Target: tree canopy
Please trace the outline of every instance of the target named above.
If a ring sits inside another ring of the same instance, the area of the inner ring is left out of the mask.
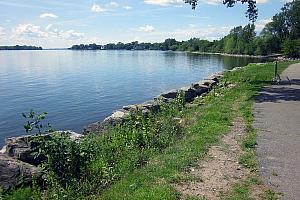
[[[247,17],[248,17],[250,21],[255,22],[258,16],[258,10],[256,6],[256,1],[254,0],[223,0],[223,4],[227,6],[228,7],[233,7],[237,2],[241,2],[243,4],[248,4],[248,7],[246,13],[245,13]],[[199,0],[184,0],[184,1],[192,6],[192,9],[195,9],[197,5],[198,1]]]
[[[299,16],[300,10],[300,0],[295,0],[285,4],[281,10],[281,12],[272,17],[272,21],[266,25],[262,31],[261,35],[263,39],[269,43],[271,43],[270,47],[276,51],[283,50],[284,54],[290,57],[300,57],[300,14]]]

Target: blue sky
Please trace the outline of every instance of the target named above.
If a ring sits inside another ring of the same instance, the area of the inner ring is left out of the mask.
[[[186,40],[192,37],[198,37],[211,40],[219,38],[227,34],[232,27],[240,25],[244,25],[248,23],[247,18],[245,18],[246,5],[238,4],[233,8],[227,8],[221,4],[222,0],[200,0],[196,10],[192,10],[190,6],[183,3],[183,0],[8,0],[0,0],[0,45],[8,45],[23,44],[41,46],[45,48],[68,47],[73,44],[90,43],[105,44],[111,42],[129,42],[137,40],[147,42],[158,42],[162,41],[166,38],[175,38],[178,40]],[[258,33],[267,22],[269,22],[272,16],[280,11],[286,0],[257,0],[257,6],[259,10],[259,17],[256,23]]]

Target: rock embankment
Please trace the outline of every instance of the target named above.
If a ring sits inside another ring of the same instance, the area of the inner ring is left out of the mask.
[[[12,158],[7,155],[3,154],[0,154],[0,186],[1,190],[7,190],[11,188],[31,183],[33,175],[37,180],[41,178],[42,173],[41,173],[40,169],[35,166],[29,164],[16,159]]]
[[[5,140],[5,145],[2,149],[0,153],[0,190],[6,190],[20,186],[30,184],[32,181],[33,175],[37,180],[41,179],[42,171],[37,167],[45,158],[40,156],[36,157],[34,153],[37,146],[37,143],[35,139],[38,136],[28,135],[16,137],[9,138]],[[76,133],[72,131],[58,131],[52,133],[46,134],[39,136],[46,140],[51,138],[55,134],[67,133],[71,138],[75,140],[80,139],[83,135]]]
[[[220,79],[223,75],[223,72],[218,72],[207,77],[201,81],[196,83],[193,83],[189,86],[180,88],[179,90],[172,90],[164,93],[156,97],[152,100],[145,102],[141,104],[133,105],[123,106],[123,108],[116,111],[110,116],[106,118],[102,121],[98,121],[94,123],[88,125],[84,128],[83,133],[85,134],[94,133],[98,134],[102,133],[106,127],[116,126],[114,125],[124,122],[128,117],[132,111],[139,110],[144,116],[151,112],[159,112],[162,103],[167,103],[174,100],[180,92],[183,92],[185,101],[190,102],[194,100],[197,97],[206,95],[212,88],[213,86],[218,84]]]
[[[41,178],[42,173],[37,167],[43,159],[42,157],[35,157],[34,154],[35,147],[37,146],[35,138],[38,136],[26,135],[25,136],[15,137],[6,139],[5,145],[0,152],[0,189],[5,190],[27,184],[31,182],[33,175],[38,179]],[[175,100],[180,93],[182,93],[186,102],[191,102],[197,97],[205,96],[212,88],[213,86],[218,84],[220,79],[223,75],[223,72],[217,72],[199,82],[191,84],[190,86],[180,88],[179,90],[173,90],[164,93],[156,97],[152,100],[145,102],[141,104],[124,106],[119,110],[115,111],[113,114],[102,121],[98,121],[89,125],[84,128],[83,133],[87,134],[91,133],[100,134],[108,127],[112,127],[125,121],[129,117],[131,113],[138,110],[145,116],[151,112],[155,113],[160,111],[161,105]],[[42,135],[42,137],[46,140],[50,138],[54,134],[58,134],[63,132],[69,134],[71,139],[77,140],[84,136],[84,135],[79,134],[72,131],[59,131]]]

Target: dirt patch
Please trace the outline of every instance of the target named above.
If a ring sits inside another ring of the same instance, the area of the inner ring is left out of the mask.
[[[179,183],[174,186],[181,194],[183,199],[188,196],[192,196],[214,200],[216,199],[220,199],[220,192],[229,190],[233,184],[238,182],[242,180],[247,177],[250,172],[239,164],[238,159],[242,152],[240,145],[240,142],[245,134],[245,124],[242,118],[237,118],[232,124],[230,132],[221,139],[221,143],[217,145],[211,147],[205,159],[200,161],[195,166],[190,168],[188,174],[196,178],[192,181],[188,181]]]
[[[262,183],[261,185],[253,185],[250,189],[251,197],[256,200],[260,200],[263,199],[263,198],[265,194],[264,192],[269,188],[265,187]]]

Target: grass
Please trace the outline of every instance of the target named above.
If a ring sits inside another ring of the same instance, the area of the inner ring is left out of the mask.
[[[1,197],[1,194],[0,196],[0,200],[4,199],[7,200],[27,200],[32,199],[30,198],[34,195],[32,195],[32,191],[30,187],[24,187],[26,188],[22,188],[15,190],[13,190],[6,194]]]
[[[220,134],[228,132],[228,126],[236,115],[241,115],[247,120],[247,128],[248,134],[243,143],[243,148],[246,152],[240,160],[243,165],[250,168],[253,172],[257,169],[257,164],[255,154],[255,143],[256,133],[252,126],[253,118],[252,110],[253,100],[257,92],[265,85],[271,83],[273,68],[273,63],[263,65],[250,65],[241,70],[234,71],[226,74],[222,82],[225,87],[218,87],[209,95],[203,99],[197,100],[197,103],[204,103],[204,106],[197,107],[186,111],[184,118],[188,121],[195,122],[185,128],[185,137],[165,150],[162,154],[152,158],[146,166],[125,177],[103,193],[97,198],[102,199],[174,199],[178,198],[178,193],[171,187],[172,183],[180,181],[180,175],[183,171],[205,155],[210,145],[217,143]],[[246,187],[240,186],[236,188],[233,196],[240,197],[249,196]],[[284,63],[279,63],[279,72],[283,71],[290,63],[286,62]],[[130,190],[128,186],[137,182],[139,183],[134,190]],[[237,102],[241,105],[237,112],[233,109]],[[232,88],[226,86],[231,84],[236,86]]]
[[[80,199],[107,199],[111,200],[118,199],[128,199],[132,200],[143,199],[179,199],[180,195],[172,185],[177,182],[193,180],[193,177],[182,177],[183,172],[190,167],[200,159],[204,157],[210,146],[219,142],[219,137],[229,131],[229,126],[236,116],[243,116],[246,122],[247,131],[247,135],[241,146],[245,152],[240,159],[240,163],[256,174],[257,164],[255,150],[256,131],[252,128],[253,118],[252,107],[254,98],[256,94],[264,85],[271,84],[273,69],[273,64],[269,63],[262,65],[251,64],[242,69],[226,73],[219,86],[215,87],[211,93],[203,98],[196,99],[194,103],[201,106],[183,109],[180,113],[182,134],[175,140],[171,142],[167,142],[163,149],[155,150],[148,149],[150,153],[149,152],[140,165],[133,167],[134,162],[130,159],[132,151],[127,148],[123,148],[123,136],[116,136],[118,144],[122,144],[122,148],[118,151],[118,145],[114,148],[119,154],[111,154],[118,157],[119,161],[117,168],[122,169],[117,178],[110,181],[105,187],[93,188],[93,192],[89,192],[84,196],[80,196]],[[248,178],[245,182],[235,185],[232,191],[223,197],[227,199],[251,199],[251,190],[252,186],[261,184],[258,178],[254,176]],[[75,193],[81,189],[72,190],[67,192],[67,199],[74,199],[79,198]],[[278,67],[280,73],[292,62],[279,62]],[[273,192],[268,190],[264,194],[266,199],[271,199],[275,196]],[[173,123],[170,117],[179,115],[173,110],[175,114],[167,115],[166,123]],[[97,169],[92,173],[88,175],[97,181]],[[140,164],[140,159],[141,151],[137,153],[133,153],[132,156],[138,156],[136,159]],[[169,138],[173,140],[175,135],[171,134]],[[172,129],[166,127],[165,132]],[[198,199],[193,197],[189,197],[186,199]],[[164,141],[164,136],[159,138]],[[164,115],[160,115],[162,120]]]

